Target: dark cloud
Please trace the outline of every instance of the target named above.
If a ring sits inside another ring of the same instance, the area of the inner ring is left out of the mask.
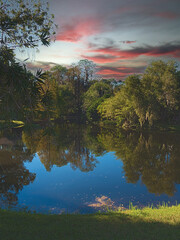
[[[180,16],[179,12],[180,2],[171,0],[171,2],[166,1],[162,4],[163,1],[147,0],[145,2],[141,0],[128,1],[118,0],[106,1],[108,0],[93,0],[89,1],[85,0],[66,0],[58,1],[52,0],[52,5],[54,4],[55,15],[57,19],[57,23],[59,26],[59,30],[57,34],[57,40],[62,41],[72,42],[76,42],[80,40],[84,37],[92,36],[98,33],[114,31],[131,30],[133,29],[143,31],[149,31],[149,28],[153,29],[157,29],[161,28],[161,31],[167,31],[169,28],[172,32],[172,26],[174,26],[173,20],[178,21],[180,20]],[[169,23],[167,26],[167,21]],[[176,27],[174,27],[175,32]]]
[[[114,71],[118,73],[122,72],[125,73],[133,72],[136,73],[142,73],[140,72],[144,71],[145,67],[125,67],[127,66],[113,67],[102,66],[98,67],[99,72],[100,71],[103,70],[109,70]]]
[[[96,63],[101,63],[99,64],[104,63],[109,63],[116,62],[118,59],[118,57],[109,55],[97,55],[93,56],[81,55],[81,58],[87,59],[92,61]]]
[[[175,58],[176,61],[180,60],[180,42],[174,42],[179,41],[180,37],[179,27],[180,25],[180,0],[130,0],[113,0],[109,1],[105,0],[55,0],[51,0],[50,4],[52,11],[54,11],[59,28],[57,31],[57,49],[54,50],[55,54],[60,54],[63,47],[63,54],[65,58],[67,57],[73,61],[77,56],[77,62],[80,58],[85,58],[91,60],[100,65],[104,65],[113,66],[110,68],[98,69],[103,76],[118,76],[123,78],[129,74],[141,72],[142,69],[134,68],[113,68],[121,64],[127,66],[135,66],[146,65],[141,62],[147,62],[158,57]],[[38,67],[48,69],[50,65],[47,62],[47,65],[40,64]],[[30,66],[33,68],[37,68],[37,63],[36,66]],[[86,42],[90,42],[88,46]],[[165,41],[168,43],[161,43]]]
[[[180,42],[176,42],[178,43],[168,43],[157,46],[152,46],[148,45],[144,47],[134,48],[131,50],[130,51],[131,53],[136,54],[136,53],[140,55],[143,54],[143,55],[154,56],[162,56],[167,55],[172,56],[176,58],[180,57],[179,56],[180,50]]]
[[[86,55],[83,55],[84,58],[88,58],[95,61],[97,63],[103,63],[103,59],[104,59],[104,63],[106,62],[107,64],[109,57],[109,62],[114,62],[120,60],[130,60],[134,58],[136,58],[143,55],[146,56],[156,57],[163,56],[170,56],[179,59],[180,53],[180,42],[176,42],[178,43],[168,43],[157,46],[154,46],[146,45],[142,47],[134,47],[130,49],[125,50],[117,47],[116,45],[112,46],[108,46],[102,45],[104,46],[99,46],[95,44],[90,44]],[[91,56],[87,55],[91,52]]]

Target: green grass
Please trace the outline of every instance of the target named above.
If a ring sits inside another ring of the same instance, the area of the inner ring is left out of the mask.
[[[22,212],[16,212],[4,210],[0,210],[0,239],[5,240],[73,240],[124,240],[150,240],[148,239],[157,240],[180,240],[180,205],[169,207],[165,206],[158,209],[147,208],[141,209],[134,209],[103,214],[104,213],[96,214],[82,215],[74,214],[52,215],[34,214]]]

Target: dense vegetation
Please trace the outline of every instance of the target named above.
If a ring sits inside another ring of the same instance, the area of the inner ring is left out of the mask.
[[[125,81],[120,90],[112,97],[108,99],[98,107],[99,112],[103,118],[108,119],[117,123],[118,125],[126,127],[141,126],[152,126],[156,123],[178,123],[180,119],[180,113],[179,109],[180,103],[180,99],[179,95],[180,91],[180,73],[177,69],[177,65],[173,62],[166,63],[161,61],[157,61],[148,66],[143,75],[133,75],[128,77]]]
[[[124,128],[151,127],[159,123],[177,124],[180,120],[180,73],[175,62],[169,62],[157,61],[148,66],[144,74],[140,75],[131,75],[123,82],[117,82],[112,79],[96,79],[95,74],[96,67],[94,62],[83,59],[67,68],[59,65],[43,73],[38,70],[36,76],[28,71],[25,64],[17,62],[14,51],[18,46],[22,49],[29,48],[38,48],[40,43],[46,46],[49,45],[56,26],[53,23],[53,15],[48,14],[48,7],[39,2],[33,1],[25,5],[23,0],[16,0],[14,4],[0,0],[0,14],[1,18],[0,29],[0,102],[1,120],[11,121],[13,120],[28,121],[61,120],[81,121],[87,120],[93,122],[101,121],[110,122]]]
[[[131,75],[123,82],[117,82],[112,79],[96,79],[95,74],[96,67],[93,62],[85,59],[73,64],[67,68],[63,66],[58,65],[43,73],[39,69],[34,76],[27,68],[25,64],[17,62],[14,51],[17,47],[22,49],[29,48],[38,48],[40,43],[48,47],[50,43],[56,27],[53,23],[53,15],[48,14],[48,6],[42,4],[41,1],[33,1],[29,2],[25,5],[23,0],[17,0],[11,3],[0,0],[0,14],[1,18],[0,29],[0,108],[1,115],[0,118],[7,121],[18,120],[26,122],[50,120],[60,120],[83,121],[87,120],[91,122],[103,121],[115,124],[124,128],[151,127],[158,123],[178,124],[180,120],[180,73],[175,62],[169,62],[157,61],[148,66],[144,74],[140,75]]]
[[[180,120],[180,94],[180,74],[175,63],[171,62],[166,63],[161,61],[153,62],[142,75],[131,75],[123,83],[118,83],[113,80],[94,80],[92,73],[94,69],[93,63],[86,60],[80,60],[77,64],[67,68],[61,66],[57,66],[48,71],[44,72],[38,71],[35,76],[23,66],[15,61],[13,55],[9,53],[8,59],[4,59],[4,55],[7,57],[3,50],[1,53],[0,72],[1,70],[1,85],[0,89],[1,95],[0,108],[2,113],[1,120],[8,120],[35,121],[52,119],[67,120],[87,120],[93,122],[108,120],[110,122],[124,128],[151,127],[157,124],[178,124]]]

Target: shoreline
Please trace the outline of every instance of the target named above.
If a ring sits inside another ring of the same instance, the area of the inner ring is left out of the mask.
[[[180,132],[180,125],[178,124],[157,124],[150,128],[142,128],[138,127],[134,128],[122,128],[121,126],[117,126],[114,122],[105,122],[101,121],[97,122],[89,122],[83,121],[85,122],[69,121],[62,121],[50,120],[46,121],[40,120],[38,121],[32,121],[31,123],[32,125],[39,126],[48,126],[49,123],[53,123],[58,125],[65,124],[87,125],[91,125],[93,126],[102,128],[107,129],[116,128],[114,129],[119,129],[126,132],[130,131],[137,132],[152,131],[152,132],[157,131],[164,132],[162,131],[176,132]],[[30,123],[28,123],[21,121],[12,120],[9,122],[4,120],[0,120],[0,130],[6,129],[9,128],[21,128],[27,126],[25,125],[30,125]]]

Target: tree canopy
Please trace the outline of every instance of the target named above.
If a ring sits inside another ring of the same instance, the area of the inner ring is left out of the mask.
[[[177,123],[180,119],[180,100],[179,96],[180,90],[180,83],[179,72],[177,68],[177,64],[172,61],[166,63],[162,61],[157,61],[149,65],[146,70],[144,74],[140,75],[132,75],[127,78],[124,83],[120,90],[112,97],[103,102],[98,108],[99,112],[104,119],[108,119],[115,122],[119,125],[124,127],[143,126],[152,126],[156,123]]]
[[[38,47],[39,43],[41,43],[46,46],[49,45],[52,37],[55,33],[55,26],[53,22],[54,15],[49,15],[49,8],[48,4],[43,4],[41,0],[34,0],[30,1],[26,0],[14,0],[10,1],[0,0],[0,20],[1,18],[0,25],[0,46],[6,46],[11,49],[18,47],[23,48],[21,47],[30,48]]]
[[[0,0],[0,86],[0,101],[1,119],[12,120],[37,119],[37,109],[39,112],[39,104],[43,101],[44,95],[42,86],[44,82],[43,79],[43,75],[41,71],[37,71],[37,74],[33,75],[30,71],[27,70],[26,66],[16,61],[14,52],[15,48],[37,48],[40,43],[46,46],[49,45],[56,26],[53,22],[54,16],[49,13],[49,7],[41,1],[15,0],[10,1]]]

